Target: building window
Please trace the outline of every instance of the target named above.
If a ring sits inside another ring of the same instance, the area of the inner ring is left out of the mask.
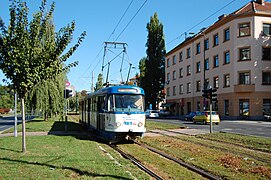
[[[209,59],[206,59],[205,62],[205,70],[209,70],[210,66],[209,68]]]
[[[187,93],[191,93],[191,83],[187,83]]]
[[[224,64],[229,64],[230,62],[230,52],[228,51],[224,53]]]
[[[172,61],[173,61],[173,65],[177,64],[176,63],[176,55],[174,55]]]
[[[271,72],[262,72],[262,85],[271,85]]]
[[[183,52],[180,52],[179,55],[179,62],[182,62],[183,60]]]
[[[250,36],[250,23],[241,23],[243,24],[239,24],[239,37],[248,36]]]
[[[231,40],[230,39],[230,29],[228,28],[224,30],[224,42],[227,41]]]
[[[167,59],[167,67],[170,67],[170,59]]]
[[[225,116],[229,116],[229,100],[224,100],[224,114]]]
[[[180,68],[179,71],[179,78],[182,78],[183,76],[183,68]]]
[[[265,23],[263,23],[263,35],[268,36],[270,36],[271,34],[271,24]]]
[[[167,87],[167,96],[170,96],[170,89],[171,88]]]
[[[183,94],[184,93],[183,84],[180,84],[179,87],[179,94]]]
[[[173,71],[173,80],[176,80],[177,76],[177,75],[176,71]]]
[[[213,46],[217,46],[219,43],[218,33],[217,35],[216,33],[213,37]]]
[[[251,84],[250,81],[250,72],[240,72],[239,75],[239,84],[245,84],[246,85]]]
[[[263,47],[262,50],[263,48],[262,53],[262,60],[269,60],[270,62],[271,58],[271,47]]]
[[[177,95],[176,94],[176,86],[173,86],[173,96]]]
[[[196,72],[199,73],[201,71],[200,66],[200,62],[197,62],[196,65],[196,69],[197,67]]]
[[[187,48],[187,59],[191,57],[191,48],[189,48],[191,47]]]
[[[191,65],[188,65],[187,68],[187,76],[191,75]]]
[[[226,74],[225,76],[224,74],[224,87],[230,87],[230,74]]]
[[[204,47],[205,49],[203,50],[208,50],[209,48],[209,39],[205,39],[204,43]]]
[[[239,60],[242,61],[250,60],[250,47],[246,47],[244,48],[240,48],[239,51]]]
[[[197,104],[197,111],[200,111],[201,107],[200,101],[198,101]]]
[[[170,73],[167,73],[167,80],[169,83],[170,79]]]
[[[199,80],[200,81],[196,81],[196,91],[199,92],[201,91],[201,81]]]
[[[209,79],[205,79],[205,89],[208,89],[209,87],[209,83],[210,83]]]
[[[219,88],[219,77],[214,77],[213,83],[214,81],[213,87],[217,89]]]
[[[200,44],[199,42],[196,46],[196,54],[200,54],[200,50],[201,52],[200,48]]]
[[[250,107],[249,103],[249,99],[240,99],[239,102],[239,112],[240,116],[249,116],[249,105]]]
[[[263,115],[270,115],[271,111],[271,99],[263,99]]]
[[[213,66],[214,68],[219,67],[219,58],[217,54],[216,56],[214,56],[213,62]]]

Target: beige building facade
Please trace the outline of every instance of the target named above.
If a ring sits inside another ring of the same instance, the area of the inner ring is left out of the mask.
[[[204,78],[207,89],[211,87],[217,89],[217,102],[213,103],[213,110],[217,110],[221,117],[225,119],[247,118],[254,119],[261,119],[271,111],[271,3],[260,1],[252,1],[231,14],[220,16],[217,22],[207,28],[202,29],[200,33],[188,38],[183,42],[171,50],[166,55],[166,78],[166,106],[177,115],[184,115],[192,111],[200,111],[209,109],[210,100],[202,97],[202,92],[204,84]]]

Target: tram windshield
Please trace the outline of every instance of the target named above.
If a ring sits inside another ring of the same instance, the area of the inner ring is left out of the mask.
[[[144,99],[142,95],[114,95],[113,97],[109,98],[110,104],[110,109],[111,111],[122,112],[144,112]]]

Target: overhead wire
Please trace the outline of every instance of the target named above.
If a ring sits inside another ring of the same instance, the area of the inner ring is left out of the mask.
[[[180,38],[184,35],[185,35],[185,33],[190,31],[201,24],[202,23],[204,22],[216,14],[220,11],[225,8],[231,4],[235,1],[237,0],[232,0],[232,1],[222,7],[207,17],[199,22],[199,23],[196,24],[181,34],[166,44],[166,45],[170,44]]]
[[[146,4],[147,0],[144,1],[144,2],[134,15],[127,24],[121,32],[117,37],[114,42],[116,42],[118,39],[123,33],[130,24],[134,19],[140,11],[144,6]]]
[[[117,28],[126,14],[128,10],[132,4],[134,0],[131,0],[131,1],[126,9],[118,22],[110,35],[107,41],[108,41],[115,32]],[[100,55],[103,49],[103,47],[102,47],[92,62],[87,68],[81,76],[80,75],[77,82],[81,81],[79,80],[82,79],[83,75],[89,70],[92,65],[93,65]],[[101,61],[98,61],[94,68],[93,68],[91,72],[95,70],[100,62]]]

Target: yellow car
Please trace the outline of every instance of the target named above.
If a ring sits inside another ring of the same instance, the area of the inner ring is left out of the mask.
[[[196,112],[196,114],[193,118],[193,123],[200,122],[204,123],[205,124],[210,123],[210,111],[205,111],[201,112]],[[220,122],[220,119],[218,113],[216,111],[212,111],[212,117],[211,115],[212,121],[213,124],[214,122],[217,126]]]

